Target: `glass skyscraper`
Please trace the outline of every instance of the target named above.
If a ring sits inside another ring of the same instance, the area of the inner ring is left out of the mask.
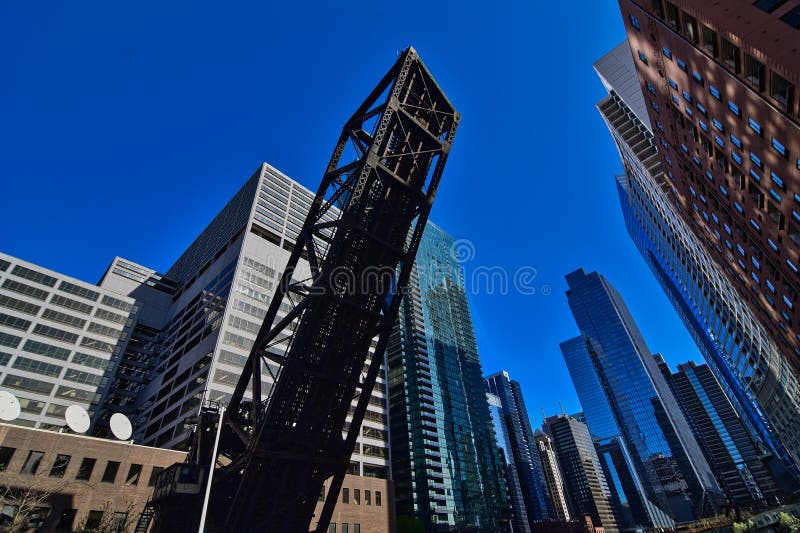
[[[390,408],[390,434],[398,516],[412,516],[421,520],[428,531],[475,527],[481,530],[497,531],[508,518],[508,507],[500,458],[486,396],[461,268],[453,252],[454,238],[429,222],[421,240],[407,295],[404,299],[387,349]]]
[[[771,467],[787,491],[796,490],[800,476],[797,466],[800,462],[800,385],[787,360],[700,241],[701,237],[691,230],[679,214],[681,207],[676,201],[671,171],[662,166],[629,46],[624,42],[595,64],[595,68],[609,94],[597,106],[618,148],[625,174],[617,177],[617,186],[625,222],[632,239],[694,339],[706,362],[741,416],[749,433],[762,453],[772,457]],[[709,200],[695,189],[698,216],[714,217],[699,207]],[[734,230],[730,225],[718,219],[719,229],[713,230],[721,237]]]
[[[592,403],[598,400],[594,394],[587,396],[577,383],[576,388],[592,435],[597,440],[621,437],[636,473],[641,481],[648,500],[678,522],[685,522],[714,512],[721,499],[721,494],[713,475],[669,387],[620,294],[599,274],[579,270],[565,276],[569,287],[567,294],[569,304],[581,333],[584,349],[567,349],[563,351],[568,368],[576,368],[576,375],[592,367],[606,400],[601,413]]]
[[[668,380],[717,479],[730,502],[739,506],[753,510],[776,505],[780,495],[774,480],[763,463],[741,420],[708,366],[689,362],[678,365],[678,371],[673,373],[659,355],[659,366]]]
[[[519,485],[522,496],[522,502],[512,502],[515,515],[526,515],[528,525],[553,518],[553,509],[538,447],[523,398],[520,385],[517,381],[511,380],[508,373],[504,371],[489,376],[485,380],[487,391],[499,399],[501,407],[502,434],[497,438],[506,442],[507,462],[511,470],[510,476],[514,485]],[[521,526],[513,528],[515,532],[531,530]]]

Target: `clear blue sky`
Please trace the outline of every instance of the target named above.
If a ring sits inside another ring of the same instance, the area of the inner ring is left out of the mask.
[[[560,399],[569,413],[580,409],[557,344],[578,333],[566,303],[564,274],[579,267],[603,272],[626,298],[653,351],[662,351],[671,363],[698,357],[697,350],[625,232],[614,183],[622,165],[594,104],[605,94],[591,64],[625,37],[617,2],[435,2],[414,0],[405,2],[172,2],[0,2],[0,228],[0,251],[95,283],[116,254],[164,272],[263,160],[315,190],[344,121],[407,45],[414,45],[463,117],[431,218],[457,238],[472,240],[477,255],[468,265],[497,265],[513,270],[528,264],[539,271],[533,285],[551,287],[550,295],[472,295],[470,301],[485,373],[506,369],[521,383],[534,424],[540,421],[540,408],[556,413]]]

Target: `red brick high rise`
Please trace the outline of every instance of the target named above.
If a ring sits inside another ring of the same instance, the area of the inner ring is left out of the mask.
[[[795,368],[800,369],[800,170],[800,0],[620,0],[621,10],[653,129],[680,214],[693,228]]]

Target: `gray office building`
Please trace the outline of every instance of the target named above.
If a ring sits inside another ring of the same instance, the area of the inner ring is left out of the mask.
[[[588,516],[594,526],[601,526],[609,533],[618,532],[619,528],[611,500],[612,494],[595,449],[591,435],[586,424],[572,417],[564,415],[558,415],[545,418],[542,429],[551,438],[562,472],[574,519],[581,521]]]
[[[22,415],[13,423],[36,428],[52,428],[65,426],[64,414],[68,406],[77,405],[87,410],[96,426],[104,399],[109,395],[114,384],[113,377],[119,368],[122,354],[127,350],[139,309],[134,299],[61,274],[7,255],[0,253],[0,387],[14,394],[20,400]]]

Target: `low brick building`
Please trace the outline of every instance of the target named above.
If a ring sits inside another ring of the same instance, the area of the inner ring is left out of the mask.
[[[185,459],[185,452],[137,445],[131,443],[6,424],[0,424],[0,532],[13,520],[21,499],[23,511],[29,513],[30,530],[55,531],[71,531],[81,528],[88,529],[99,525],[118,524],[121,531],[133,531],[140,514],[151,495],[157,474],[164,468]],[[340,533],[394,533],[395,526],[393,485],[390,480],[347,475],[333,515],[331,530]],[[317,515],[321,512],[322,502],[317,507]]]
[[[131,531],[151,494],[155,477],[165,467],[184,460],[185,452],[141,446],[125,442],[29,428],[0,423],[0,498],[4,499],[0,513],[0,528],[12,520],[21,499],[25,511],[33,511],[30,523],[48,531],[66,531],[110,521],[121,524],[129,524]]]

